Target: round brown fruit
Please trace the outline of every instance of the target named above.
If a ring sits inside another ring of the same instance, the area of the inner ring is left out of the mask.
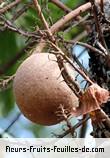
[[[70,112],[73,108],[78,106],[78,100],[74,93],[73,93],[64,80],[61,74],[55,55],[47,53],[38,53],[34,54],[29,57],[21,64],[16,73],[16,76],[14,80],[14,85],[13,85],[15,97],[17,103],[22,113],[30,120],[36,123],[43,125],[53,125],[63,121],[63,117],[58,116],[57,112],[59,111],[59,106],[62,106],[61,105],[66,109],[70,110]]]

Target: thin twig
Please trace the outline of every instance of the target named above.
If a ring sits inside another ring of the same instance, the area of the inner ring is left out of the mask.
[[[83,119],[78,122],[77,124],[72,127],[71,131],[70,130],[71,129],[66,130],[63,134],[59,135],[57,135],[57,137],[62,138],[69,134],[70,132],[73,131],[73,132],[84,123],[88,121],[90,118],[90,116],[86,116],[88,117],[84,118],[84,121]]]
[[[62,106],[64,105],[60,105],[57,112],[56,113],[57,117],[61,118],[59,117],[63,118],[64,122],[65,121],[68,128],[69,129],[72,136],[73,138],[74,136],[74,130],[73,132],[71,123],[68,118],[69,118],[69,114],[70,116],[68,109],[66,109]]]
[[[55,39],[53,37],[48,25],[47,21],[45,19],[44,15],[42,13],[40,6],[38,2],[38,0],[33,0],[34,3],[40,17],[43,23],[45,28],[46,28],[48,36],[50,37],[53,42],[55,42]]]
[[[75,27],[79,25],[81,25],[84,29],[85,27],[85,31],[86,29],[85,20],[88,19],[89,15],[87,15],[85,16],[80,18],[80,20],[71,22],[72,23],[68,23],[69,27],[66,27],[66,29],[64,29],[64,32],[68,32]],[[86,33],[87,35],[87,32]],[[77,38],[77,37],[76,36],[76,38]]]
[[[5,23],[0,24],[1,25],[2,25],[1,31],[3,31],[7,29],[8,29],[21,35],[27,37],[33,37],[38,38],[36,37],[40,38],[41,37],[37,35],[36,32],[31,32],[25,31],[20,28],[18,28],[14,25],[13,25],[11,21],[8,20],[1,16],[0,15],[0,20],[1,20]]]
[[[87,127],[87,121],[83,123],[81,129],[80,130],[80,134],[79,138],[85,138]],[[84,115],[83,116],[83,120],[86,118],[88,114]]]
[[[73,10],[68,7],[62,2],[58,0],[50,0],[50,2],[51,2],[56,5],[56,6],[60,8],[67,13],[71,12]],[[75,16],[75,20],[79,21],[77,22],[77,26],[80,22],[82,25],[82,26],[86,26],[85,25],[83,22],[85,18],[82,18],[79,14],[76,18]],[[73,25],[73,27],[74,27],[74,26]]]
[[[108,52],[107,51],[100,42],[96,41],[96,45],[101,49],[99,50],[102,50],[106,57],[108,54]]]
[[[16,117],[12,120],[8,127],[2,132],[2,134],[9,131],[10,129],[19,118],[20,118],[21,114],[22,113],[18,113]]]
[[[104,15],[104,4],[103,0],[101,0],[100,7],[101,5],[101,11]]]
[[[15,13],[15,16],[14,14],[11,20],[11,21],[15,21],[16,20],[24,13],[30,8],[28,7],[32,7],[30,6],[34,3],[30,2],[25,5],[19,10]]]
[[[14,75],[3,78],[5,79],[0,79],[0,91],[7,89],[7,88],[10,83],[11,82],[12,82],[15,76],[15,73]]]
[[[15,1],[11,3],[4,7],[5,8],[0,9],[0,14],[2,14],[14,7],[22,1],[20,0],[15,0]]]
[[[79,34],[75,37],[74,38],[72,41],[76,42],[81,40],[87,36],[87,34],[88,36],[87,31],[84,30],[84,31]]]
[[[75,80],[74,82],[73,80],[69,75],[67,72],[66,68],[65,67],[64,61],[58,52],[58,54],[55,53],[55,54],[57,58],[60,69],[65,68],[65,70],[66,76],[63,72],[65,71],[62,71],[62,76],[63,74],[64,78],[69,86],[75,93],[77,95],[79,95],[75,92],[74,88],[75,90],[75,87],[78,92],[79,94],[80,90],[80,87],[79,89],[78,85],[75,84]],[[44,26],[47,30],[48,35],[51,37],[52,34],[50,28],[49,30],[48,24],[45,19],[41,11],[41,9],[38,3],[37,2],[36,7],[39,12],[39,15],[44,25]],[[54,45],[52,37],[51,40]],[[54,36],[53,37],[55,40]],[[58,48],[57,50],[59,51]]]
[[[59,54],[61,54],[66,61],[76,70],[79,74],[91,84],[93,84],[93,82],[81,69],[77,68],[77,67],[70,58],[65,55],[61,50],[61,49],[54,44],[55,43],[50,42],[50,43],[57,52],[55,53],[59,52]]]
[[[104,51],[101,51],[98,49],[86,43],[81,42],[72,40],[67,41],[69,40],[64,40],[64,42],[71,44],[77,44],[85,47],[91,50],[93,51],[91,52],[94,52],[102,56],[105,56],[105,49],[102,50]]]
[[[56,51],[58,51],[60,55],[62,55],[63,58],[75,69],[78,73],[84,77],[84,79],[85,79],[91,84],[93,84],[93,80],[92,82],[91,80],[83,71],[78,68],[77,67],[71,60],[71,59],[67,57],[57,45],[53,42],[52,38],[49,39],[51,39],[50,43]],[[41,11],[41,9],[39,5],[37,0],[34,0],[35,5],[37,10],[38,10],[39,14],[40,17],[44,25],[44,26],[47,30],[48,35],[51,37],[52,33],[50,28],[49,30],[48,24],[45,19]],[[58,53],[55,54],[58,55]]]
[[[67,13],[71,12],[72,10],[69,8],[64,4],[60,1],[58,0],[50,0],[50,2],[52,2],[54,4]]]
[[[99,40],[104,47],[107,48],[104,38],[101,28],[101,27],[98,16],[97,7],[94,1],[95,0],[90,0],[92,7],[92,9],[95,21],[96,29],[98,33]]]
[[[53,53],[56,55],[58,64],[60,68],[61,72],[62,75],[65,81],[70,88],[76,95],[77,97],[81,97],[80,96],[82,93],[79,86],[71,76],[68,71],[67,67],[63,58],[59,53],[57,55],[56,52]]]
[[[58,32],[62,27],[63,26],[68,22],[73,19],[80,15],[82,13],[90,9],[91,7],[91,3],[89,2],[87,3],[82,5],[76,9],[75,9],[63,17],[59,20],[52,26],[51,27],[50,29],[52,33]],[[99,3],[99,0],[95,1],[98,3]]]
[[[78,57],[75,57],[77,56],[73,53],[72,52],[72,57],[74,61],[73,62],[75,61],[84,72],[86,75],[90,76],[89,73],[85,68],[81,62],[80,62]]]
[[[62,29],[64,25],[78,16],[82,13],[89,10],[91,7],[91,3],[89,2],[87,3],[82,5],[76,9],[75,9],[63,17],[50,27],[50,31],[52,32],[53,35],[56,31],[57,32]],[[43,45],[39,52],[42,52],[43,49],[46,45],[46,43],[44,43],[45,42],[41,40],[41,44],[40,42],[39,45],[36,45],[36,50],[38,46],[39,47],[40,44],[41,46],[43,42],[43,44]],[[100,4],[100,0],[96,0],[97,3]]]

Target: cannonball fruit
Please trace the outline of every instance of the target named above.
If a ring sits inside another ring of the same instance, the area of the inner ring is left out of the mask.
[[[14,80],[13,86],[16,102],[19,108],[24,115],[26,117],[33,122],[43,125],[53,125],[63,121],[63,117],[59,116],[58,115],[59,107],[61,106],[71,111],[74,108],[78,106],[78,99],[76,96],[68,86],[64,80],[61,74],[61,70],[59,68],[56,57],[55,55],[47,53],[38,53],[34,54],[29,57],[21,64],[16,73],[16,76]]]

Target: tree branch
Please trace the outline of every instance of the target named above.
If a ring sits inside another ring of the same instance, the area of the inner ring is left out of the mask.
[[[89,2],[87,3],[83,5],[82,5],[76,9],[72,11],[59,20],[54,24],[50,27],[51,33],[54,34],[54,33],[59,31],[63,26],[71,20],[75,18],[81,14],[82,13],[90,9],[91,7],[91,3]],[[44,41],[41,40],[41,43],[38,44],[42,45],[40,44],[43,43],[42,50],[41,48],[39,52],[42,52],[43,48],[45,47],[46,43],[44,45]],[[97,3],[100,3],[100,0],[96,0]],[[37,44],[35,51],[37,49],[37,45],[39,47]]]
[[[2,14],[9,10],[21,2],[21,0],[15,0],[15,1],[11,3],[4,7],[5,8],[0,9],[0,14]]]
[[[38,2],[38,0],[33,0],[33,1],[38,12],[39,16],[43,23],[45,28],[47,31],[48,36],[49,36],[54,43],[55,39],[53,37],[48,25],[47,21],[45,19],[43,14],[42,13],[40,6]]]
[[[75,125],[71,128],[73,129],[70,129],[66,130],[63,134],[59,135],[55,135],[59,138],[62,138],[69,134],[72,130],[73,132],[84,123],[88,121],[90,118],[90,116],[87,116],[87,117],[81,120]]]
[[[50,2],[54,4],[67,13],[71,12],[72,10],[69,8],[64,4],[60,1],[58,0],[50,0]]]

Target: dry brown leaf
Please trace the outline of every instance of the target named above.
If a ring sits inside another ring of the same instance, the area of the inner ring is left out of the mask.
[[[101,106],[102,104],[107,102],[110,97],[110,92],[107,90],[103,88],[102,88],[96,84],[92,84],[92,85],[88,87],[88,88],[79,99],[80,101],[80,105],[77,109],[72,111],[72,115],[77,116],[83,115],[89,113],[98,109],[101,109]]]

